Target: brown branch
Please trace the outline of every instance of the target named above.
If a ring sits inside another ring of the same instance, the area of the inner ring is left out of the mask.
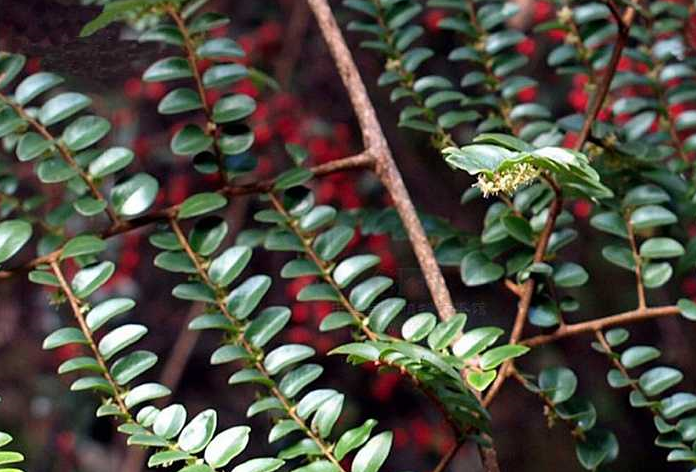
[[[451,462],[453,458],[454,458],[464,442],[456,441],[452,446],[443,456],[432,472],[444,472]]]
[[[177,213],[180,205],[178,204],[160,210],[154,211],[143,216],[111,225],[98,233],[103,238],[108,238],[135,230],[156,223],[166,221]],[[310,168],[316,178],[338,172],[361,169],[372,169],[374,160],[371,154],[365,152],[360,154],[332,161]],[[233,196],[266,193],[272,189],[275,179],[267,179],[243,185],[227,185],[217,192],[227,196]],[[35,268],[41,265],[48,264],[60,256],[61,251],[57,250],[46,255],[35,258],[19,268],[0,271],[0,280],[10,278],[18,274]]]
[[[563,203],[562,191],[556,182],[550,177],[544,175],[544,179],[554,191],[555,197],[551,204],[544,227],[537,242],[533,259],[533,263],[538,263],[543,262],[546,250],[556,222],[557,218],[562,211]],[[522,335],[528,315],[536,285],[534,280],[531,276],[521,287],[519,290],[521,294],[516,317],[513,326],[510,338],[510,343],[514,344],[518,342]],[[503,385],[514,361],[510,360],[504,363],[499,370],[498,375],[491,387],[484,398],[483,405],[488,406],[499,392]]]
[[[103,372],[102,373],[103,377],[110,385],[114,392],[113,397],[122,414],[130,421],[131,417],[130,412],[123,401],[123,396],[124,392],[112,377],[107,364],[99,350],[95,341],[93,335],[86,322],[83,312],[82,302],[76,297],[71,287],[66,280],[58,262],[54,260],[50,263],[52,271],[58,280],[59,284],[71,307],[74,316],[95,358]]]
[[[610,89],[611,83],[616,73],[621,56],[629,36],[629,32],[635,16],[635,9],[631,7],[627,8],[622,16],[612,1],[610,0],[607,3],[617,22],[618,28],[618,36],[615,43],[610,60],[606,68],[601,81],[592,99],[584,122],[574,147],[576,151],[581,150],[591,133],[591,129],[599,114],[603,106]]]
[[[229,180],[225,167],[224,158],[217,142],[218,132],[217,125],[213,119],[211,108],[207,100],[205,89],[198,66],[198,58],[195,46],[184,20],[177,9],[172,6],[167,6],[166,11],[175,23],[177,28],[181,34],[184,42],[183,46],[187,57],[187,61],[192,72],[197,91],[206,117],[206,126],[205,133],[213,138],[213,149],[217,161],[219,174],[223,182],[227,184]]]
[[[62,141],[56,139],[48,130],[48,129],[27,113],[24,108],[4,95],[0,93],[0,100],[12,108],[18,115],[22,119],[28,123],[45,139],[55,144],[61,156],[70,167],[75,170],[88,188],[95,199],[107,203],[106,210],[108,216],[112,223],[117,224],[121,221],[119,217],[115,212],[94,182],[91,176],[81,168],[74,158],[71,152]]]
[[[388,192],[401,219],[419,263],[431,295],[441,319],[448,319],[456,313],[443,276],[426,235],[393,157],[364,84],[340,29],[326,0],[307,0],[315,16],[347,91],[359,124],[367,151],[375,157],[377,174]]]
[[[550,343],[560,339],[594,331],[602,330],[609,327],[618,326],[655,318],[677,315],[681,312],[676,305],[670,305],[658,307],[649,307],[642,309],[636,309],[613,315],[588,321],[564,325],[560,327],[552,333],[540,335],[522,340],[518,343],[531,347],[534,347]]]
[[[629,216],[627,215],[625,219],[627,232],[635,266],[636,286],[638,301],[638,309],[644,309],[646,306],[646,299],[645,290],[642,277],[642,261],[639,254],[636,242],[634,229]]]

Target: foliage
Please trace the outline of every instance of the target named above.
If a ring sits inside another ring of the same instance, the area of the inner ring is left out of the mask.
[[[512,21],[521,12],[518,3],[470,0],[345,0],[344,5],[358,16],[346,28],[368,37],[361,45],[385,60],[378,84],[390,88],[390,101],[402,103],[398,126],[423,133],[459,179],[474,176],[478,181],[462,195],[462,205],[485,204],[480,233],[466,234],[445,218],[420,214],[428,239],[418,240],[421,223],[408,218],[408,194],[390,208],[348,211],[320,202],[311,182],[336,171],[359,167],[351,157],[311,168],[307,150],[292,142],[285,145],[286,170],[270,179],[253,181],[259,165],[250,118],[260,106],[255,97],[229,87],[249,78],[276,86],[266,75],[246,65],[244,48],[235,40],[214,33],[230,21],[198,0],[123,0],[111,2],[82,30],[85,37],[117,22],[138,32],[140,43],[155,43],[164,56],[145,68],[141,80],[168,89],[157,105],[158,114],[182,120],[168,145],[172,154],[190,159],[193,171],[216,183],[167,208],[158,203],[160,182],[138,164],[135,151],[123,146],[104,146],[113,124],[89,111],[93,97],[64,89],[62,76],[49,72],[25,73],[26,57],[11,53],[0,54],[0,135],[4,150],[29,163],[41,184],[62,186],[64,196],[57,206],[45,205],[45,194],[25,195],[9,165],[0,176],[0,262],[6,279],[27,268],[29,280],[50,290],[54,306],[66,306],[66,323],[45,337],[44,350],[79,346],[57,369],[72,380],[71,391],[93,390],[102,402],[95,415],[112,418],[129,445],[151,449],[147,466],[199,472],[231,469],[236,472],[272,472],[282,467],[301,472],[342,472],[351,456],[351,472],[378,472],[386,462],[393,443],[393,433],[364,418],[337,433],[347,396],[334,388],[314,385],[324,372],[311,345],[281,340],[291,318],[291,309],[263,302],[276,275],[252,274],[254,259],[281,252],[287,259],[278,276],[289,284],[301,284],[296,301],[331,305],[319,332],[348,331],[352,341],[331,347],[327,355],[401,375],[441,411],[455,438],[454,451],[471,439],[484,451],[494,446],[489,407],[507,379],[514,379],[540,399],[550,427],[560,420],[570,429],[580,467],[601,471],[620,457],[618,436],[604,427],[593,402],[577,395],[579,377],[567,366],[549,366],[532,376],[517,369],[529,352],[564,337],[594,332],[593,348],[609,361],[608,385],[630,389],[629,405],[651,411],[658,446],[667,448],[666,460],[696,464],[696,395],[671,390],[685,378],[681,370],[663,364],[638,373],[634,370],[659,358],[659,348],[642,344],[615,351],[630,338],[623,324],[674,314],[696,320],[696,304],[687,298],[655,306],[696,262],[696,245],[691,237],[696,198],[692,160],[696,145],[696,112],[685,108],[695,100],[692,48],[683,34],[691,10],[678,2],[555,2],[556,16],[534,26],[533,35],[562,34],[564,42],[550,49],[545,61],[557,76],[584,76],[592,98],[573,115],[557,116],[555,108],[527,98],[538,82],[522,72],[530,60],[523,46],[530,38]],[[119,321],[137,305],[132,298],[107,296],[104,289],[116,272],[107,240],[152,224],[148,242],[158,251],[153,265],[180,278],[170,295],[203,307],[187,328],[218,332],[221,345],[210,354],[210,364],[229,370],[229,388],[251,383],[259,391],[246,416],[268,414],[274,422],[267,436],[273,455],[242,459],[252,433],[249,425],[218,426],[218,413],[212,407],[192,415],[182,403],[163,404],[171,389],[148,378],[159,357],[149,350],[135,348],[150,330],[143,324]],[[443,312],[436,289],[429,285],[437,310],[406,314],[410,301],[393,293],[394,279],[380,273],[381,255],[352,249],[356,234],[374,233],[409,240],[418,255],[435,253],[429,262],[419,258],[427,283],[439,274],[437,264],[459,266],[461,282],[468,288],[503,283],[518,298],[513,327],[473,326],[467,313]],[[590,273],[566,249],[577,243],[579,221],[565,206],[568,202],[591,205],[590,225],[605,242],[601,255],[606,262],[635,276],[637,308],[618,314],[568,322],[582,308],[573,290],[589,283],[606,283],[603,273]],[[425,11],[441,14],[437,26],[451,38],[446,75],[425,69],[437,53],[428,47],[419,18]],[[230,224],[224,212],[245,194],[257,194],[264,209],[229,243]],[[397,179],[368,148],[363,155],[389,190]],[[17,452],[0,452],[0,466],[23,460]],[[321,23],[320,0],[309,2]],[[462,61],[468,72],[455,81]],[[29,251],[37,257],[15,264]],[[2,447],[12,439],[0,432]]]

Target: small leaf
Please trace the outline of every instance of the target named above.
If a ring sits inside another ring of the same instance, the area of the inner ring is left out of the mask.
[[[98,346],[99,350],[106,361],[122,350],[138,341],[148,332],[146,326],[135,324],[126,324],[115,329],[103,337]]]
[[[32,226],[24,220],[7,220],[0,223],[0,263],[4,262],[19,252],[31,237],[32,233]]]
[[[217,193],[209,192],[204,193],[200,193],[187,198],[181,205],[177,214],[179,219],[184,219],[202,215],[219,209],[223,207],[227,204],[227,199],[223,196]]]
[[[492,262],[484,253],[475,251],[466,255],[461,262],[461,277],[466,286],[478,286],[494,282],[503,276],[505,272],[504,268],[498,264]]]
[[[47,350],[55,349],[70,344],[89,344],[83,333],[79,329],[70,327],[65,328],[60,328],[49,335],[43,342],[42,349]]]
[[[482,391],[486,389],[495,379],[497,375],[496,370],[484,372],[469,371],[466,377],[469,384],[478,391]]]
[[[279,347],[270,352],[264,360],[264,366],[270,375],[274,375],[286,368],[313,356],[315,352],[311,347],[299,344],[288,344]]]
[[[103,261],[103,262],[90,265],[77,272],[72,281],[71,286],[74,293],[77,298],[85,298],[102,286],[111,276],[115,270],[115,265],[109,261]]]
[[[407,320],[403,325],[401,330],[403,338],[411,342],[416,342],[426,337],[434,328],[437,322],[437,318],[434,314],[425,312],[415,315]]]
[[[564,367],[550,367],[541,371],[538,379],[539,387],[553,404],[557,404],[562,403],[570,399],[575,393],[577,386],[577,377],[573,371]]]
[[[658,358],[661,354],[659,350],[651,346],[633,346],[622,352],[620,360],[622,365],[628,369],[634,368],[650,361]]]
[[[179,404],[173,404],[160,411],[157,416],[153,426],[153,430],[155,434],[166,439],[170,439],[178,435],[184,426],[186,421],[187,413],[185,407]]]
[[[114,173],[127,167],[134,160],[134,155],[132,151],[123,147],[114,147],[105,151],[98,157],[89,164],[89,173],[96,178],[100,178]]]
[[[192,454],[203,450],[209,443],[213,437],[217,424],[217,413],[211,408],[200,413],[195,417],[191,421],[182,431],[179,436],[177,444],[181,450]]]
[[[334,452],[336,457],[340,462],[348,453],[364,444],[368,440],[373,429],[377,425],[377,421],[373,419],[368,419],[361,426],[347,431],[343,433],[336,444]]]
[[[453,345],[452,349],[455,356],[467,359],[472,357],[478,354],[491,345],[505,332],[501,329],[496,327],[481,327],[465,332],[461,338]]]
[[[676,215],[663,207],[655,205],[648,205],[637,208],[631,215],[630,221],[635,229],[639,230],[676,223],[677,219]]]
[[[494,348],[484,353],[480,359],[480,367],[485,370],[493,369],[504,362],[510,359],[521,356],[530,350],[527,346],[508,344],[510,345],[505,345]]]
[[[255,100],[247,95],[241,94],[237,94],[224,97],[218,100],[213,107],[212,118],[215,123],[226,123],[239,120],[247,117],[253,113],[256,108],[256,104]]]
[[[696,303],[688,299],[680,299],[677,304],[677,306],[682,316],[692,321],[696,321]]]
[[[267,292],[271,284],[271,278],[265,275],[257,275],[251,277],[233,290],[228,296],[226,300],[227,308],[233,316],[239,319],[243,319],[249,316],[253,310],[257,307],[263,297]]]
[[[653,396],[658,395],[680,382],[683,378],[683,374],[679,370],[668,367],[655,367],[643,373],[639,379],[639,384],[647,396]]]
[[[97,254],[105,250],[106,248],[106,242],[97,236],[87,235],[82,235],[71,239],[64,245],[61,254],[61,260],[81,256]]]
[[[218,285],[225,286],[229,285],[244,269],[247,265],[251,257],[252,252],[250,248],[246,246],[234,246],[226,250],[211,262],[208,272],[212,282]]]
[[[384,432],[377,435],[371,439],[359,450],[354,459],[351,468],[351,472],[377,472],[385,461],[388,455],[392,445],[393,433],[389,432]]]
[[[157,180],[149,174],[143,173],[137,173],[126,179],[120,182],[111,189],[111,200],[114,207],[118,214],[126,217],[135,216],[147,210],[154,202],[159,190],[159,184]]]
[[[38,113],[38,119],[43,125],[48,126],[59,122],[77,113],[87,107],[91,104],[91,99],[83,94],[70,92],[57,95],[46,102],[41,108]]]
[[[647,258],[669,258],[681,256],[685,253],[684,247],[680,243],[673,239],[664,237],[654,237],[656,238],[651,238],[643,242],[640,247],[640,256]]]
[[[225,466],[235,457],[244,451],[249,441],[249,434],[252,429],[247,426],[237,426],[228,429],[218,434],[210,443],[206,448],[204,456],[207,463],[215,468],[221,468]]]
[[[176,114],[201,109],[202,105],[199,95],[194,90],[187,88],[178,88],[173,90],[163,97],[158,106],[158,112],[165,115]]]

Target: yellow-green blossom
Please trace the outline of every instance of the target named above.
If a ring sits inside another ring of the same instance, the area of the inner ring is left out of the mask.
[[[474,186],[480,188],[484,197],[494,196],[501,192],[510,195],[519,187],[530,183],[540,175],[540,170],[534,166],[528,163],[520,163],[500,172],[496,172],[491,176],[484,173],[479,174],[478,181]]]

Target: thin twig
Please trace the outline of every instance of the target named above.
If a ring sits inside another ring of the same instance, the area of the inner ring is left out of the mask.
[[[152,224],[166,221],[177,213],[181,204],[177,204],[160,210],[154,211],[143,216],[112,225],[105,229],[96,233],[101,237],[107,238],[133,231]],[[364,152],[356,155],[332,161],[310,168],[316,178],[338,172],[362,169],[373,169],[374,160],[371,154]],[[228,197],[243,195],[266,193],[272,189],[275,179],[267,179],[243,185],[227,185],[217,192]],[[35,268],[41,265],[48,264],[60,256],[61,251],[57,250],[46,255],[35,258],[18,268],[0,271],[0,279],[6,279]]]
[[[50,265],[52,270],[58,281],[60,286],[70,305],[74,316],[94,356],[102,371],[103,377],[110,385],[113,390],[113,397],[122,414],[128,419],[131,419],[131,415],[123,400],[123,396],[124,392],[119,385],[112,377],[107,364],[104,358],[99,350],[92,333],[87,324],[83,314],[82,303],[76,296],[71,287],[66,280],[58,261],[52,261]]]
[[[636,242],[634,229],[629,216],[627,215],[625,219],[627,232],[630,245],[635,266],[636,286],[638,301],[638,308],[643,310],[646,306],[646,298],[644,285],[642,277],[642,262]]]
[[[557,218],[561,212],[563,205],[562,191],[558,185],[551,177],[545,176],[544,178],[549,185],[553,190],[555,195],[550,207],[544,227],[537,242],[533,259],[533,263],[538,263],[543,262],[547,247],[555,225]],[[510,338],[510,344],[516,344],[521,338],[531,305],[532,300],[536,286],[534,278],[530,277],[520,288],[520,298],[516,317],[513,326]],[[499,370],[497,377],[484,398],[483,405],[488,406],[499,392],[503,385],[509,372],[509,368],[513,365],[513,361],[509,360],[504,363]]]
[[[174,6],[169,6],[165,9],[176,25],[183,38],[184,43],[183,45],[196,87],[206,118],[206,126],[205,133],[213,138],[213,149],[216,157],[220,177],[226,185],[229,181],[228,175],[225,169],[224,157],[217,142],[218,134],[218,130],[217,125],[213,119],[211,108],[208,102],[202,78],[198,66],[198,58],[195,46],[184,20],[178,10]]]
[[[394,160],[379,121],[364,84],[340,29],[326,0],[307,0],[315,16],[325,41],[330,51],[348,94],[359,123],[366,150],[375,157],[377,174],[387,190],[402,221],[422,271],[434,303],[441,319],[448,319],[455,315],[455,311],[450,294],[434,254],[399,171]]]
[[[629,36],[629,32],[635,16],[635,11],[632,7],[628,7],[622,17],[611,0],[607,2],[617,22],[618,28],[618,35],[612,51],[611,57],[602,77],[602,79],[596,91],[591,100],[589,108],[584,122],[574,147],[577,151],[581,150],[591,133],[592,126],[596,120],[603,106],[610,89],[611,83],[616,73],[621,56]]]
[[[611,327],[624,325],[655,318],[677,315],[681,313],[679,309],[676,305],[669,305],[658,307],[647,307],[643,309],[637,309],[584,322],[563,325],[552,333],[536,336],[522,340],[518,343],[531,347],[534,347],[550,343],[560,339]]]
[[[444,472],[461,447],[464,442],[456,441],[450,448],[443,456],[432,472]]]

